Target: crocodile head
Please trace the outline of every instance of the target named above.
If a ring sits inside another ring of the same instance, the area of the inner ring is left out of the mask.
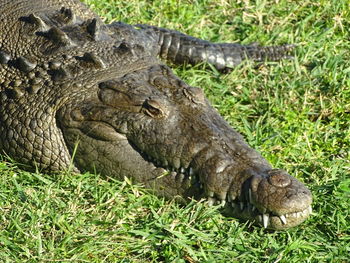
[[[288,228],[299,224],[307,218],[311,211],[311,193],[303,184],[282,170],[272,169],[269,163],[256,151],[248,146],[240,134],[233,130],[208,102],[201,89],[189,86],[177,77],[165,65],[154,65],[107,80],[103,80],[88,87],[91,93],[74,97],[57,112],[58,125],[62,131],[67,145],[74,159],[75,166],[81,171],[87,170],[122,179],[126,176],[136,183],[141,183],[158,195],[185,201],[192,197],[197,199],[206,198],[209,204],[219,204],[223,206],[224,211],[235,217],[252,220],[265,227],[276,229]]]

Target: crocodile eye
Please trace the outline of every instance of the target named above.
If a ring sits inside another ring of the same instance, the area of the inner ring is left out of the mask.
[[[157,100],[152,99],[148,99],[143,103],[142,108],[142,112],[151,117],[156,119],[165,118],[168,114],[168,112],[166,106],[159,101]]]

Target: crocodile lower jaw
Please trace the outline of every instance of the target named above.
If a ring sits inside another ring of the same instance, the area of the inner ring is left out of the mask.
[[[226,213],[232,216],[244,219],[253,221],[265,228],[273,229],[275,230],[286,229],[298,225],[307,219],[312,212],[312,208],[311,205],[305,208],[304,210],[292,212],[284,214],[279,214],[269,211],[262,212],[257,209],[253,204],[245,202],[236,201],[229,202],[225,202],[217,200],[213,202],[213,198],[208,198],[208,205],[221,204]]]
[[[252,221],[266,228],[277,230],[282,229],[286,229],[298,225],[307,219],[312,212],[312,208],[311,205],[307,207],[303,210],[290,212],[291,213],[281,214],[271,211],[259,211],[259,209],[255,207],[252,201],[250,189],[248,191],[246,199],[250,201],[240,201],[239,198],[232,198],[228,193],[224,199],[218,199],[214,192],[210,192],[206,190],[197,173],[195,173],[191,167],[185,168],[181,167],[177,169],[168,167],[168,169],[163,168],[166,172],[165,174],[175,177],[180,176],[184,182],[186,179],[188,183],[197,187],[203,192],[209,206],[218,205],[222,207],[226,211],[228,215],[239,218]]]

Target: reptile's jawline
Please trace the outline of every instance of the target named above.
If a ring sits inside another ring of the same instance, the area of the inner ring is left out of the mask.
[[[185,35],[177,31],[145,25],[132,25],[116,22],[107,25],[96,15],[78,0],[1,0],[0,5],[0,20],[7,30],[0,30],[0,151],[19,163],[51,172],[66,170],[72,165],[75,172],[91,171],[122,179],[127,177],[154,191],[157,195],[186,201],[191,197],[208,199],[209,205],[220,203],[229,215],[255,221],[265,227],[276,229],[282,229],[298,225],[306,219],[311,211],[312,194],[303,184],[282,170],[275,169],[257,152],[248,146],[241,135],[231,128],[210,104],[200,88],[190,86],[173,74],[169,67],[159,61],[158,56],[175,64],[208,62],[221,71],[226,71],[247,59],[257,61],[289,59],[293,45],[266,47],[225,43],[216,44]]]

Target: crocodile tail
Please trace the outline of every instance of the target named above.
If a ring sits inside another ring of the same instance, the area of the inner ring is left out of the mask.
[[[254,44],[251,45],[245,46],[245,51],[244,53],[246,54],[247,58],[256,61],[277,61],[283,59],[290,59],[294,57],[291,54],[296,45],[292,44],[288,44],[277,46],[261,46]]]
[[[157,53],[160,57],[176,64],[188,63],[193,65],[205,62],[210,64],[219,70],[224,70],[232,68],[241,63],[243,60],[248,59],[255,61],[276,61],[282,59],[291,58],[290,54],[295,45],[287,45],[263,47],[256,44],[247,45],[243,45],[236,43],[215,43],[189,36],[174,30],[139,24],[139,25],[134,26],[139,30],[151,36],[158,48]]]

